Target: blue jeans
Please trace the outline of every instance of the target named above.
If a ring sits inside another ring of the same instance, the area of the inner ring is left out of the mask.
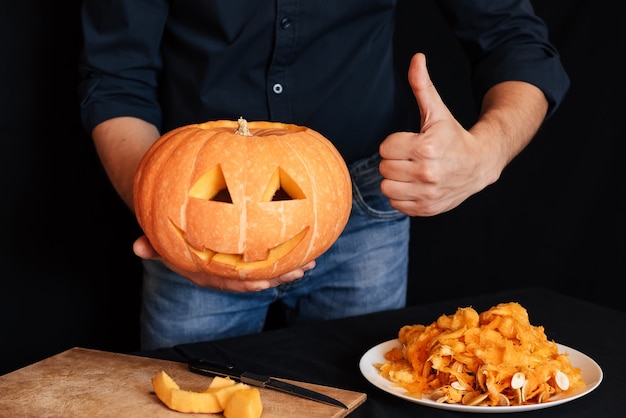
[[[353,183],[353,204],[350,218],[342,234],[329,250],[318,258],[316,268],[305,273],[303,278],[266,290],[249,293],[237,293],[203,288],[172,272],[159,262],[144,259],[143,300],[141,319],[141,345],[145,351],[178,344],[212,340],[259,332],[263,329],[269,305],[279,300],[286,309],[288,323],[333,319],[404,307],[406,300],[409,232],[410,224],[409,217],[393,209],[380,190],[381,177],[378,170],[380,158],[376,155],[356,162],[349,167]]]

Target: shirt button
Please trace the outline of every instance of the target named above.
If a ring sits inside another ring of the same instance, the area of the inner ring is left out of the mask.
[[[272,88],[273,92],[277,94],[281,94],[283,91],[283,86],[279,83],[277,83],[272,86]]]
[[[291,28],[292,24],[292,20],[286,17],[281,19],[280,24],[283,29],[287,29]]]

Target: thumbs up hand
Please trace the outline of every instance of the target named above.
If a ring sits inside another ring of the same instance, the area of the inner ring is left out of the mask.
[[[421,114],[421,132],[397,132],[390,135],[381,143],[379,151],[383,159],[379,168],[384,179],[381,184],[381,189],[396,209],[411,216],[431,216],[448,211],[456,207],[469,197],[496,181],[506,165],[530,140],[544,116],[547,105],[542,93],[532,85],[520,82],[507,82],[494,86],[484,98],[481,119],[467,131],[454,117],[443,101],[432,82],[427,69],[425,55],[418,53],[412,58],[409,68],[409,82]],[[519,110],[520,103],[526,103],[531,100],[535,107],[529,118],[524,119],[524,111]],[[514,123],[507,123],[512,116]],[[526,125],[525,129],[517,128]]]

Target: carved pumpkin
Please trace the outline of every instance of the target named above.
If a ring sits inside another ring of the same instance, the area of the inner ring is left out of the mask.
[[[145,234],[157,252],[174,265],[187,271],[203,271],[230,278],[267,279],[292,270],[318,257],[334,243],[347,223],[352,203],[351,180],[344,160],[332,144],[318,132],[302,126],[270,122],[250,122],[240,121],[214,121],[180,127],[165,134],[150,148],[139,165],[134,184],[134,202],[137,219]]]

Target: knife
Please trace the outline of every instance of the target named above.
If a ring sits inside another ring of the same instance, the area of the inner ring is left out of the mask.
[[[221,363],[205,359],[190,359],[188,363],[189,370],[195,373],[207,376],[214,376],[229,377],[233,379],[252,386],[267,388],[272,389],[315,401],[343,408],[348,409],[346,405],[339,401],[331,397],[315,391],[283,381],[274,378],[268,375],[259,374],[239,369],[231,365]]]

